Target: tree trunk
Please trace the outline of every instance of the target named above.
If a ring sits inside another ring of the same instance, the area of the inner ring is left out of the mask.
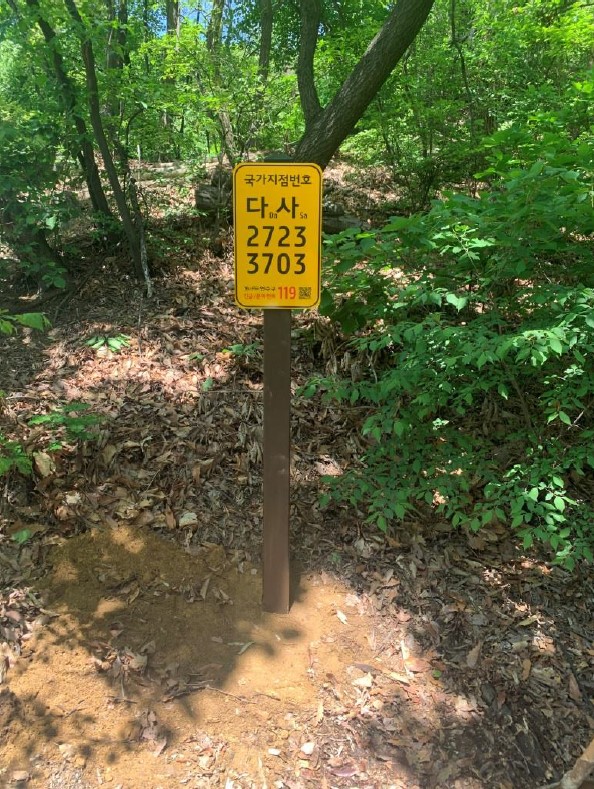
[[[91,203],[95,212],[105,218],[112,218],[112,214],[102,185],[92,143],[90,141],[86,122],[78,109],[75,87],[65,70],[62,57],[56,46],[56,33],[50,25],[41,15],[38,0],[26,0],[26,4],[33,11],[36,22],[42,33],[51,54],[54,71],[61,90],[61,95],[66,114],[71,116],[77,133],[79,150],[75,153],[83,171],[89,192]]]
[[[127,0],[118,0],[116,9],[116,0],[106,0],[107,9],[110,26],[106,48],[106,66],[108,70],[121,72],[125,64],[129,63],[129,57],[126,50],[128,15]],[[113,135],[117,126],[117,120],[121,117],[123,109],[123,102],[119,90],[108,97],[106,105],[109,117],[114,119],[110,124],[110,133]]]
[[[260,0],[260,36],[259,59],[259,73],[263,83],[267,82],[269,70],[270,58],[272,43],[273,21],[273,13],[272,0]]]
[[[66,7],[74,22],[78,31],[81,43],[81,50],[85,71],[90,118],[97,143],[100,150],[113,193],[132,257],[135,271],[138,276],[143,276],[139,234],[131,215],[124,192],[119,180],[117,172],[104,130],[102,122],[93,48],[87,29],[73,0],[64,0]]]
[[[221,72],[220,65],[222,38],[222,25],[225,0],[213,0],[211,13],[207,29],[206,40],[207,48],[211,56],[213,72],[213,82],[216,87],[221,87]],[[226,109],[220,109],[215,117],[219,125],[222,150],[232,166],[235,164],[236,158],[234,133],[230,117]]]
[[[212,7],[206,34],[206,42],[208,51],[212,53],[219,49],[222,38],[222,23],[225,0],[213,0]]]
[[[174,34],[179,38],[180,26],[180,13],[179,0],[166,0],[166,17],[167,33]]]
[[[353,70],[329,104],[306,130],[297,147],[295,160],[318,163],[322,168],[326,166],[347,135],[353,128],[420,30],[434,4],[434,0],[398,0],[383,26]]]
[[[321,12],[321,0],[301,0],[301,31],[297,70],[298,88],[307,131],[311,128],[316,120],[323,112],[316,89],[313,64],[318,35]]]

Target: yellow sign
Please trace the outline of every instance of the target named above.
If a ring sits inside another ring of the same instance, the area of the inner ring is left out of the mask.
[[[311,308],[318,305],[320,297],[321,248],[321,215],[322,171],[316,164],[265,163],[243,163],[236,166],[233,175],[235,258],[235,301],[241,307],[251,309],[282,308]]]

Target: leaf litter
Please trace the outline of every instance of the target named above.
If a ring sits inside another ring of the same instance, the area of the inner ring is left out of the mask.
[[[77,787],[98,786],[320,786],[501,788],[549,784],[569,769],[592,738],[594,683],[593,582],[591,568],[581,567],[574,576],[520,552],[501,527],[478,535],[444,532],[430,511],[386,538],[363,525],[361,514],[344,507],[319,508],[320,475],[339,472],[357,459],[361,410],[293,397],[292,544],[296,563],[296,599],[289,617],[264,616],[260,609],[262,374],[260,315],[238,312],[231,302],[231,260],[212,255],[204,245],[205,228],[187,226],[201,252],[156,282],[156,298],[148,304],[136,286],[122,287],[116,263],[89,258],[90,277],[60,305],[47,338],[28,333],[26,347],[10,337],[0,361],[6,405],[0,417],[2,432],[14,438],[31,417],[76,400],[102,416],[95,442],[65,443],[56,451],[48,427],[38,426],[25,439],[35,451],[33,482],[14,475],[7,480],[0,508],[0,779],[9,785]],[[325,321],[313,314],[294,317],[294,381],[350,364]],[[88,337],[126,337],[116,353],[88,347]],[[181,199],[173,187],[163,199]],[[230,348],[251,348],[250,353],[229,353]]]

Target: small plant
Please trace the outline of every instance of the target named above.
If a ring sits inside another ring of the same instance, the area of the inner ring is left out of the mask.
[[[88,429],[100,424],[102,417],[94,413],[86,413],[89,407],[87,403],[71,402],[57,410],[50,413],[36,416],[28,421],[30,426],[45,425],[59,436],[63,436],[67,441],[74,442],[89,440],[95,438],[95,433]],[[61,449],[63,445],[62,440],[55,440],[49,447],[50,451],[55,451]]]
[[[17,441],[8,440],[4,435],[0,434],[0,477],[4,476],[14,470],[24,475],[29,475],[32,470],[32,463],[21,444]]]
[[[206,355],[200,352],[195,352],[188,355],[188,361],[195,362],[200,362],[204,360]]]
[[[257,343],[243,344],[235,344],[223,349],[222,353],[234,356],[252,358],[258,355],[262,348],[261,344],[256,342]]]
[[[32,313],[10,314],[5,310],[0,310],[0,333],[9,335],[15,332],[17,326],[21,326],[35,329],[41,331],[46,330],[51,324],[44,314],[40,313]]]
[[[130,346],[130,336],[125,334],[120,334],[113,336],[101,334],[103,335],[94,335],[85,341],[85,345],[96,351],[104,348],[114,353],[118,353],[124,348]]]

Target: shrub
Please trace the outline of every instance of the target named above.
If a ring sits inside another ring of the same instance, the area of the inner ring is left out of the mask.
[[[594,402],[594,271],[591,143],[559,137],[543,140],[544,155],[524,168],[505,158],[500,148],[493,148],[489,173],[492,188],[477,199],[449,193],[426,214],[394,219],[378,232],[349,231],[326,241],[327,287],[321,309],[351,335],[350,347],[367,360],[369,372],[360,380],[321,379],[313,383],[330,398],[364,405],[367,415],[360,428],[368,443],[360,466],[329,482],[329,496],[366,508],[369,520],[384,530],[422,505],[429,505],[453,524],[477,530],[495,520],[516,529],[526,548],[536,541],[548,544],[559,560],[571,567],[580,556],[592,560],[594,509],[575,483],[594,470],[592,406]],[[522,129],[506,133],[521,138]]]

